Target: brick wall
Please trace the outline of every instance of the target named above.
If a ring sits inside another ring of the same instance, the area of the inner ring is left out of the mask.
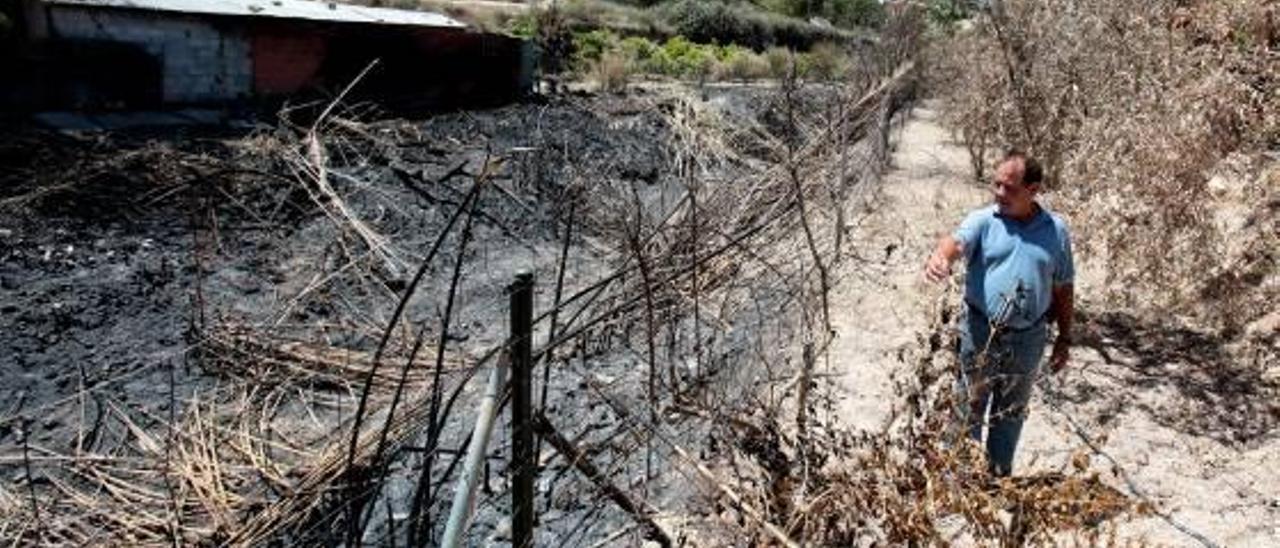
[[[253,53],[254,91],[258,94],[268,96],[293,94],[303,91],[317,83],[317,75],[327,54],[327,43],[323,36],[306,26],[299,28],[282,25],[259,25],[253,27],[251,40]]]
[[[249,42],[244,32],[230,28],[223,28],[197,17],[172,14],[66,6],[50,6],[50,34],[55,37],[118,41],[137,45],[161,60],[163,68],[163,100],[169,103],[191,103],[228,101],[248,97],[253,87],[252,65]]]

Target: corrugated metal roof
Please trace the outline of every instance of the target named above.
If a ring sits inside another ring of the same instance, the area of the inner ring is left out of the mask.
[[[360,6],[339,3],[302,0],[45,0],[47,4],[60,5],[91,6],[229,16],[265,17],[351,23],[367,23],[455,28],[464,28],[465,24],[441,14],[427,12]]]

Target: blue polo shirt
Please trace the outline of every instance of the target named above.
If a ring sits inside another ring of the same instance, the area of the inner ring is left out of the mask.
[[[1032,218],[1024,222],[1000,215],[995,204],[970,213],[952,236],[962,243],[967,265],[965,300],[969,305],[990,318],[1002,313],[1006,314],[1005,323],[1016,330],[1030,327],[1042,321],[1050,306],[1053,287],[1073,283],[1074,267],[1069,231],[1065,222],[1058,216],[1040,207]]]

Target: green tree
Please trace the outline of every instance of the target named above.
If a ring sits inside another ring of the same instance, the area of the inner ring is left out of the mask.
[[[934,25],[947,26],[958,21],[971,17],[978,9],[978,0],[928,0],[926,5],[928,21]]]
[[[825,3],[827,16],[835,25],[849,28],[862,27],[878,27],[885,21],[885,10],[882,3],[878,0],[829,0]]]

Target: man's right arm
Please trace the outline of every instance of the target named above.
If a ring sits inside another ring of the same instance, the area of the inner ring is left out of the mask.
[[[971,212],[961,223],[953,233],[941,237],[925,266],[925,274],[927,279],[936,283],[944,281],[951,275],[951,266],[958,259],[969,252],[968,248],[972,242],[979,241],[989,219],[989,207]]]
[[[951,275],[952,264],[963,255],[964,245],[952,235],[945,235],[939,239],[934,251],[925,265],[925,274],[927,279],[932,282],[937,283],[944,281]]]

